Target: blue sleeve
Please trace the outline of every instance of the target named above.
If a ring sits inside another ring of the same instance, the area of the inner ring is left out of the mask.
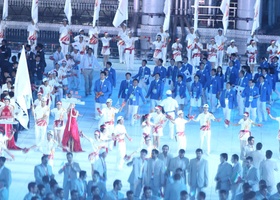
[[[123,83],[125,82],[122,81],[119,88],[118,97],[120,97],[122,91]]]
[[[106,95],[110,95],[112,92],[112,87],[110,81],[107,81],[108,87],[107,93],[106,91],[105,93]]]
[[[146,96],[149,97],[150,96],[153,85],[153,81],[150,85]]]
[[[161,89],[160,93],[160,97],[162,100],[164,88],[164,84],[162,83],[161,82],[161,86],[160,90]]]
[[[116,87],[116,71],[114,69],[113,74],[113,87]]]
[[[144,104],[145,100],[145,99],[142,92],[142,89],[140,87],[139,94]]]

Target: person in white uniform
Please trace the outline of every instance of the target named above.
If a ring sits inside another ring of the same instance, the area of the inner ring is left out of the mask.
[[[69,49],[70,39],[70,35],[71,31],[69,26],[67,24],[67,19],[63,19],[63,25],[64,26],[60,27],[59,32],[60,35],[59,40],[60,45],[62,49],[62,52],[65,56],[67,52],[68,54]]]
[[[215,36],[215,41],[218,47],[217,56],[217,62],[218,66],[222,66],[223,62],[224,50],[224,46],[227,39],[223,34],[223,29],[219,28],[218,31],[218,35]]]
[[[227,49],[227,52],[228,60],[231,60],[231,56],[233,53],[237,55],[238,53],[238,49],[236,45],[235,44],[235,40],[231,40],[230,43],[230,44]]]
[[[125,160],[124,160],[126,153],[126,149],[125,136],[129,141],[133,141],[132,140],[129,136],[124,125],[124,119],[122,116],[118,116],[117,120],[117,124],[114,129],[113,133],[113,137],[114,139],[118,144],[118,151],[117,162],[118,166],[117,166],[119,170],[123,169],[123,165]]]
[[[127,69],[127,70],[132,69],[134,69],[134,62],[135,46],[135,41],[139,40],[139,37],[132,37],[132,31],[129,31],[127,36],[123,37],[122,39],[124,40],[125,44],[124,55],[125,53],[125,61]]]
[[[196,67],[200,65],[201,55],[201,51],[203,48],[202,44],[199,42],[199,38],[197,36],[194,40],[194,42],[192,46],[192,65]]]
[[[156,41],[155,41],[151,43],[154,47],[155,48],[153,56],[155,63],[157,63],[158,59],[162,59],[162,49],[163,43],[161,37],[161,35],[157,35],[157,37]]]
[[[127,26],[124,22],[121,26],[121,28],[118,33],[118,41],[117,43],[119,55],[119,60],[121,64],[123,64],[125,60],[124,54],[125,46],[126,48],[125,44],[125,41],[122,39],[126,37],[128,32],[127,27]]]
[[[188,33],[185,40],[186,42],[187,56],[189,60],[190,63],[193,64],[192,61],[192,50],[194,47],[194,41],[197,36],[196,35],[194,31],[194,29],[192,26],[189,31],[190,31],[189,34]]]
[[[172,44],[172,54],[173,58],[175,61],[176,62],[182,61],[182,49],[183,47],[181,43],[180,42],[180,38],[177,38],[175,43]]]
[[[54,131],[54,138],[57,142],[58,140],[58,144],[61,144],[62,136],[65,126],[66,111],[62,106],[62,102],[60,101],[59,100],[56,104],[56,108],[53,108],[51,111],[51,113],[54,117],[53,129]]]
[[[162,25],[160,28],[160,32],[157,33],[157,35],[161,35],[161,41],[163,42],[162,49],[161,48],[162,52],[163,66],[166,64],[166,57],[167,51],[167,47],[169,43],[170,36],[168,32],[168,30],[164,31]]]
[[[275,45],[276,41],[275,40],[271,40],[270,44],[271,44],[267,49],[267,53],[269,54],[268,58],[268,62],[271,63],[274,57],[277,56],[278,48],[280,48]]]
[[[97,59],[98,55],[98,50],[99,36],[98,38],[99,31],[97,27],[95,26],[96,27],[91,27],[89,30],[89,47],[93,49],[94,55]]]
[[[172,98],[172,94],[171,90],[167,90],[166,93],[166,99],[162,100],[160,104],[164,109],[165,113],[169,115],[172,119],[175,119],[175,114],[178,110],[179,106],[176,100]],[[168,123],[170,138],[173,139],[174,137],[174,124],[171,122],[166,122]]]
[[[104,35],[105,36],[101,38],[102,46],[101,54],[103,55],[103,67],[105,68],[107,62],[108,62],[110,54],[110,40],[113,38],[110,38],[108,32],[105,32]]]
[[[257,50],[256,41],[252,40],[250,45],[248,46],[247,47],[246,53],[248,57],[247,63],[250,67],[251,73],[254,73],[254,68],[257,62]]]
[[[29,45],[31,46],[31,51],[33,51],[34,53],[35,49],[36,45],[37,47],[37,42],[39,29],[37,23],[36,25],[32,19],[31,24],[29,24],[27,28],[28,36],[27,40]]]
[[[218,47],[215,42],[215,39],[213,38],[211,38],[211,42],[212,43],[208,44],[207,50],[208,48],[208,61],[211,62],[212,69],[217,67],[216,62],[217,64],[217,53]]]
[[[204,143],[204,139],[206,136],[207,140],[207,154],[210,154],[211,130],[211,120],[219,122],[221,120],[216,118],[215,117],[212,113],[208,112],[209,106],[208,104],[204,104],[203,107],[203,113],[199,114],[197,118],[195,119],[193,119],[193,121],[198,122],[200,122],[200,148],[202,149]]]

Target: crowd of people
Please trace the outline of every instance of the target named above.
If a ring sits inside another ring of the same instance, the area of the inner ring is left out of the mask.
[[[227,153],[220,153],[220,161],[215,178],[216,188],[219,192],[219,199],[254,200],[252,199],[280,199],[280,182],[275,186],[274,171],[278,170],[276,163],[271,160],[273,153],[270,149],[262,153],[262,143],[258,142],[255,148],[250,126],[261,127],[269,118],[280,122],[280,118],[271,115],[270,110],[273,103],[272,93],[280,94],[276,88],[280,71],[278,59],[279,42],[271,41],[271,46],[267,47],[268,58],[262,57],[257,70],[257,38],[253,35],[248,40],[247,50],[248,60],[242,65],[238,58],[238,50],[233,39],[226,50],[226,39],[223,35],[222,29],[218,29],[218,35],[212,38],[205,53],[193,28],[191,28],[186,38],[186,56],[179,38],[172,45],[168,32],[164,32],[162,28],[156,37],[156,41],[152,42],[150,37],[132,37],[133,33],[126,28],[126,24],[122,24],[118,36],[114,38],[118,44],[120,63],[125,63],[127,70],[134,69],[134,42],[139,39],[148,40],[155,50],[153,57],[156,65],[152,71],[147,65],[147,60],[143,60],[136,74],[127,72],[121,81],[109,59],[110,51],[110,38],[108,33],[104,33],[104,37],[100,38],[97,27],[90,28],[88,37],[81,28],[78,36],[74,37],[74,42],[70,44],[71,32],[66,20],[63,20],[63,25],[60,29],[60,45],[50,58],[53,62],[52,70],[46,71],[47,64],[43,45],[37,42],[38,27],[33,23],[28,27],[29,35],[25,49],[34,102],[29,98],[26,102],[30,116],[34,116],[35,139],[34,146],[21,148],[16,146],[17,134],[23,128],[19,123],[17,118],[20,111],[14,96],[14,83],[20,55],[12,56],[7,40],[3,39],[0,51],[2,90],[1,98],[0,117],[4,121],[0,126],[0,199],[9,199],[9,188],[11,184],[11,171],[5,167],[5,159],[15,159],[10,150],[21,150],[27,154],[32,148],[44,154],[41,159],[42,163],[34,167],[34,180],[28,184],[29,192],[23,200],[47,199],[64,200],[69,199],[74,200],[97,199],[136,199],[151,200],[156,199],[177,200],[194,199],[201,200],[206,199],[205,189],[208,185],[208,160],[203,158],[203,146],[206,139],[206,155],[211,154],[211,121],[223,122],[223,126],[239,126],[240,152],[231,156],[231,165]],[[81,74],[83,74],[85,97],[92,96],[95,102],[94,119],[98,121],[98,126],[93,135],[87,135],[79,129],[77,119],[81,115],[74,105],[83,103],[75,93],[81,88]],[[124,164],[133,167],[129,177],[130,190],[126,192],[126,196],[121,192],[122,180],[116,179],[111,190],[107,190],[107,181],[113,182],[107,177],[106,155],[112,151],[114,146],[117,146],[117,168],[122,171]],[[200,148],[195,150],[196,157],[192,159],[185,157],[187,147],[186,124],[192,121],[200,123]],[[73,161],[73,152],[83,152],[80,138],[84,138],[91,144],[92,150],[88,156],[91,166],[91,173],[81,169],[78,163]],[[126,129],[126,120],[132,127],[140,121],[141,131],[141,139],[136,145],[138,150],[127,156],[126,140],[133,141]],[[66,152],[67,162],[59,169],[59,174],[64,174],[63,185],[59,186],[52,171],[55,151],[58,147]],[[161,137],[166,126],[171,140],[176,140],[178,155],[173,157],[169,152],[169,144],[161,145]],[[237,108],[241,118],[237,124],[231,121],[232,110]],[[103,67],[97,61],[99,39],[102,43]],[[113,90],[118,87],[118,106],[112,106]],[[139,105],[149,103],[150,113],[139,113]],[[219,111],[220,106],[223,111],[223,119],[217,118],[213,115]],[[98,79],[93,83],[93,70],[100,70]],[[168,62],[166,53],[170,45],[172,50],[172,57]],[[87,174],[91,176],[92,180],[86,181]],[[122,82],[117,86],[117,80]],[[122,113],[116,118],[116,113]],[[8,154],[11,158],[3,156]],[[29,123],[29,128],[34,125]],[[276,188],[276,193],[272,194]]]

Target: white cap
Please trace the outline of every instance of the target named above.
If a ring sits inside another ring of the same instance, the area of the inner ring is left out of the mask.
[[[223,29],[221,28],[219,28],[218,31],[223,31]]]
[[[106,101],[106,103],[112,102],[111,103],[114,101],[110,98],[109,97]]]
[[[181,110],[180,109],[177,113],[177,115],[183,114],[183,111]]]
[[[79,47],[77,46],[75,46],[74,49],[78,51],[79,51]]]
[[[43,82],[48,81],[48,78],[44,78],[43,81]]]
[[[47,98],[46,97],[42,97],[41,100],[42,101],[46,102],[47,100]]]
[[[80,32],[84,31],[84,29],[79,29],[79,33]]]
[[[118,116],[117,119],[118,122],[120,120],[123,119],[123,116]]]
[[[167,90],[166,93],[166,95],[172,95],[172,91],[171,90]]]
[[[230,43],[234,43],[235,41],[233,38],[230,42]]]
[[[208,104],[204,104],[203,107],[204,108],[209,108],[209,105]]]

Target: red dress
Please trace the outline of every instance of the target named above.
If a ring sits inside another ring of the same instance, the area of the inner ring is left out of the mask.
[[[78,113],[77,112],[75,109],[71,109],[72,115],[71,117],[69,111],[68,116],[67,122],[65,127],[62,141],[62,145],[64,146],[68,146],[68,143],[70,139],[71,137],[74,143],[73,148],[74,153],[75,152],[79,152],[83,151],[81,147],[80,141],[80,137],[77,123],[76,119],[77,118],[72,116],[74,116]],[[69,126],[69,122],[70,124],[70,130],[68,130]]]
[[[0,118],[3,119],[8,119],[13,118],[12,112],[11,111],[9,107],[10,106],[4,106],[4,107],[0,115]],[[5,131],[5,133],[8,138],[10,137],[13,130],[12,124],[0,124],[0,128],[1,126]],[[12,139],[7,141],[7,148],[9,149],[16,150],[20,150],[22,149],[17,146],[16,145],[14,139],[14,137],[12,137]]]

